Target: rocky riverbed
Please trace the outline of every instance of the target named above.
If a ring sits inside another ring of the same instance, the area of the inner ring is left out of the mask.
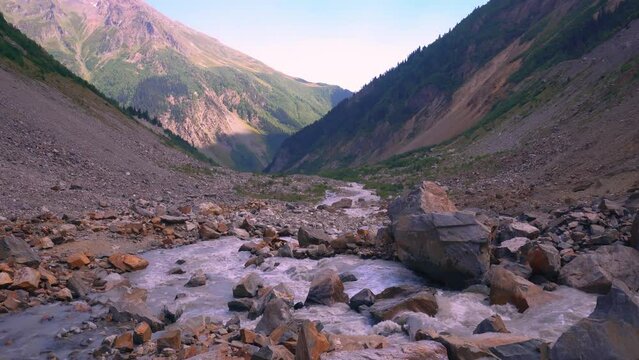
[[[59,358],[342,359],[476,359],[593,358],[591,354],[604,353],[610,358],[623,358],[637,349],[630,336],[639,332],[637,291],[639,287],[639,223],[632,210],[610,200],[554,211],[548,214],[526,213],[514,219],[480,211],[458,211],[442,187],[427,182],[417,189],[387,207],[373,193],[354,183],[331,189],[319,204],[261,202],[231,208],[207,202],[174,206],[138,199],[125,209],[104,208],[73,219],[45,211],[32,218],[2,218],[0,256],[0,340],[5,358]],[[596,335],[598,343],[584,340]]]

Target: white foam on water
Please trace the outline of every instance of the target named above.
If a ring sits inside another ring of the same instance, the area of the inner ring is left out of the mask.
[[[379,205],[380,197],[376,195],[374,191],[365,189],[364,185],[356,183],[349,183],[348,185],[337,189],[333,192],[327,190],[325,199],[318,205],[331,205],[343,199],[348,199],[352,200],[353,204],[352,208],[342,209],[346,215],[353,217],[366,217],[380,210]]]

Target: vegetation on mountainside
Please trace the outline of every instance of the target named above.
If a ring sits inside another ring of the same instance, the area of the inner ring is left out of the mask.
[[[333,189],[325,180],[319,183],[297,182],[290,176],[264,175],[255,174],[244,184],[238,185],[234,188],[237,193],[242,196],[255,199],[265,199],[263,200],[273,199],[288,202],[309,202],[313,203],[321,200],[326,196],[326,192]]]
[[[157,126],[162,126],[156,119],[150,117],[148,113],[129,107],[125,109],[121,109],[116,101],[103,94],[92,85],[76,75],[55,59],[40,46],[6,21],[0,12],[0,57],[19,67],[27,74],[36,78],[43,80],[49,75],[57,75],[71,80],[80,86],[91,91],[124,114],[141,118]],[[215,165],[214,161],[209,158],[179,136],[167,129],[163,129],[166,143],[186,153],[194,158],[207,163]]]
[[[350,143],[359,143],[361,139],[373,136],[374,131],[392,132],[400,127],[428,102],[452,95],[471,74],[520,36],[527,41],[533,41],[530,47],[522,56],[522,67],[510,77],[507,88],[515,89],[493,104],[491,111],[463,135],[477,134],[477,130],[486,130],[491,123],[513,110],[545,97],[554,90],[539,82],[526,80],[533,74],[563,61],[578,58],[600,44],[639,16],[639,1],[622,1],[616,9],[610,8],[609,1],[577,1],[567,14],[559,19],[550,15],[555,9],[552,5],[547,8],[533,4],[525,15],[508,13],[520,3],[504,0],[494,0],[476,10],[451,31],[427,47],[418,49],[395,68],[375,79],[352,97],[335,108],[322,119],[288,139],[282,146],[282,159],[275,159],[274,164],[279,160],[286,163],[277,165],[285,169],[292,167],[298,172],[311,173],[330,167],[349,167],[362,150],[339,146]],[[338,153],[330,151],[336,148],[343,149]],[[374,144],[379,149],[386,144]]]

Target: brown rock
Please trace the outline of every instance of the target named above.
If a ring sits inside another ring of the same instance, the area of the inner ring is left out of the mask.
[[[305,320],[302,325],[298,336],[298,340],[295,355],[295,360],[319,360],[321,354],[329,350],[330,344],[327,338],[318,331],[314,323],[308,320]]]
[[[519,312],[523,312],[531,306],[543,303],[553,299],[553,295],[544,292],[542,288],[523,278],[514,274],[506,269],[497,266],[492,268],[489,273],[490,291],[490,300],[491,304],[504,304],[509,303],[515,305]]]
[[[206,224],[202,224],[199,229],[199,234],[202,240],[213,240],[217,239],[221,237],[221,234],[212,227]]]
[[[250,330],[246,329],[241,329],[240,332],[240,339],[243,343],[248,344],[255,344],[257,334],[254,332]]]
[[[507,333],[511,333],[507,329],[501,317],[497,313],[485,319],[477,325],[473,333],[474,334],[480,334],[490,332]]]
[[[133,341],[133,333],[129,331],[126,332],[116,337],[115,341],[113,346],[117,349],[121,351],[126,351],[128,352],[133,351],[134,346]]]
[[[41,278],[41,279],[45,281],[50,285],[56,285],[58,284],[58,280],[54,274],[41,266],[38,270],[40,272]]]
[[[133,335],[133,340],[135,344],[142,344],[150,340],[152,335],[152,331],[150,326],[145,322],[141,322],[143,323],[138,324],[134,330]]]
[[[12,284],[13,282],[12,278],[11,277],[8,273],[4,272],[0,272],[0,288],[3,288],[8,286]]]
[[[72,269],[77,269],[90,264],[90,259],[83,253],[75,253],[69,256],[68,256],[66,260],[69,265]]]
[[[552,244],[546,243],[533,243],[526,247],[526,258],[532,270],[533,274],[539,274],[544,276],[548,279],[553,280],[558,276],[561,266],[561,257],[557,249]]]
[[[331,306],[338,302],[348,303],[348,296],[344,291],[344,286],[337,272],[331,269],[322,269],[313,278],[306,301],[307,304],[317,304]]]
[[[69,301],[73,300],[73,296],[71,291],[67,288],[62,288],[62,289],[55,293],[55,297],[57,300],[64,301]]]
[[[40,274],[38,271],[28,267],[23,267],[18,270],[14,275],[13,287],[22,289],[27,290],[34,290],[38,288],[40,280]]]
[[[41,249],[49,249],[54,247],[54,244],[50,237],[43,237],[39,239],[38,243],[38,247]]]
[[[206,216],[214,215],[216,216],[222,214],[222,208],[216,204],[209,202],[205,202],[207,203],[202,203],[198,205],[198,210],[199,214]]]
[[[392,320],[397,315],[403,312],[415,312],[424,313],[430,316],[436,315],[438,311],[438,305],[435,296],[430,291],[420,291],[420,292],[407,296],[402,296],[394,298],[381,300],[377,301],[370,309],[371,314],[376,321]]]
[[[182,345],[181,340],[181,330],[166,330],[157,340],[157,347],[158,351],[162,351],[163,349],[170,348],[179,351]]]
[[[130,254],[117,253],[110,256],[108,260],[113,266],[122,271],[135,271],[144,269],[149,265],[148,261],[138,256]]]

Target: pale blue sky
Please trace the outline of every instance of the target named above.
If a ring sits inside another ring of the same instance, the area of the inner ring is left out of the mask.
[[[231,47],[241,51],[284,73],[311,81],[336,84],[354,91],[358,90],[371,79],[394,66],[419,46],[427,45],[454,26],[475,8],[486,3],[487,0],[222,0],[145,0],[151,5],[171,18],[214,37]]]

